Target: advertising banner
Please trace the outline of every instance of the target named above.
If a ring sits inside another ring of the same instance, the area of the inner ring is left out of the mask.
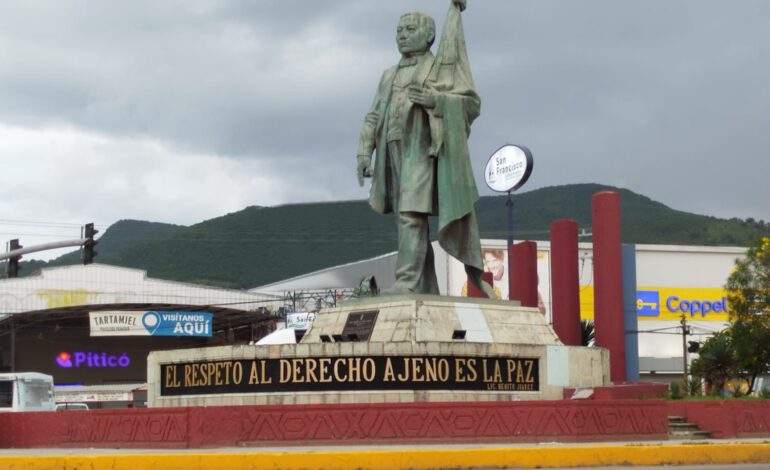
[[[172,311],[146,311],[142,312],[130,311],[116,311],[94,312],[89,313],[91,336],[173,336],[206,337],[212,336],[212,313],[207,311],[191,311],[176,310]]]
[[[492,273],[493,283],[493,289],[497,299],[508,299],[508,257],[507,250],[503,247],[482,246],[482,254],[484,266],[484,271]],[[538,308],[546,317],[550,319],[551,292],[550,279],[550,253],[544,250],[538,250],[537,255],[538,289]],[[449,295],[467,297],[467,277],[463,264],[451,257],[449,263]]]

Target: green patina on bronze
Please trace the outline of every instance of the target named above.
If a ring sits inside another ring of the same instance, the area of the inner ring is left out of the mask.
[[[479,196],[473,177],[467,141],[471,124],[480,113],[480,100],[475,91],[466,51],[460,12],[465,8],[465,0],[452,0],[436,55],[429,51],[435,37],[435,22],[424,13],[408,13],[402,16],[397,27],[396,40],[402,57],[399,63],[383,72],[371,109],[365,118],[359,141],[357,156],[357,173],[359,185],[363,185],[364,177],[371,177],[370,206],[379,213],[395,212],[398,226],[398,251],[394,292],[407,292],[439,294],[432,250],[429,237],[428,215],[438,215],[438,239],[441,247],[464,264],[470,281],[492,298],[491,288],[480,280],[483,270],[478,227],[473,206]],[[372,168],[371,157],[374,151],[375,159]]]

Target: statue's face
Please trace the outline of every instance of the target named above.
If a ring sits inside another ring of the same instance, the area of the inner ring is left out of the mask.
[[[398,24],[396,37],[399,52],[403,55],[408,55],[427,51],[429,47],[429,32],[427,28],[421,27],[420,22],[418,17],[414,15],[406,15],[401,18]]]

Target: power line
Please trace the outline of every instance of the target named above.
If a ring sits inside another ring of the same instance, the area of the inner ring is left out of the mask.
[[[83,224],[71,222],[61,222],[39,221],[22,220],[14,219],[0,219],[0,225],[24,225],[37,226],[60,227],[77,227]]]

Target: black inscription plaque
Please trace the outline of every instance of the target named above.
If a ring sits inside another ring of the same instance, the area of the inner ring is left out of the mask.
[[[378,310],[370,310],[368,311],[350,312],[346,320],[342,333],[343,338],[358,341],[364,341],[368,340],[373,330],[378,314]]]
[[[477,390],[523,392],[539,391],[539,359],[530,357],[424,356],[343,356],[339,357],[315,357],[208,361],[160,364],[160,396],[301,391],[403,390]]]

